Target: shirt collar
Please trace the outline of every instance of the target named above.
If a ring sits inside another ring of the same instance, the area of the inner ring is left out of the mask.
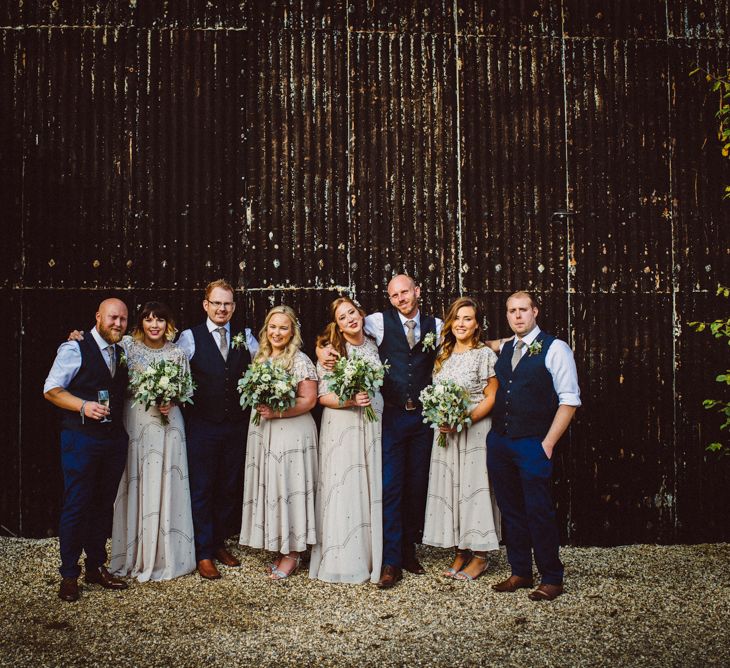
[[[210,318],[207,318],[207,323],[208,331],[211,333],[218,330],[219,326],[213,322]],[[230,334],[230,320],[224,326],[228,334]]]
[[[401,312],[397,310],[397,313],[400,319],[402,326],[405,327],[405,323],[409,320],[414,320],[416,324],[416,326],[420,326],[420,309],[414,317],[410,319],[403,316]]]
[[[101,350],[106,350],[110,344],[102,338],[102,337],[95,326],[91,331],[92,337],[100,349]]]
[[[523,337],[522,340],[525,344],[527,346],[531,345],[535,340],[539,334],[541,330],[537,324],[532,331],[528,334]]]

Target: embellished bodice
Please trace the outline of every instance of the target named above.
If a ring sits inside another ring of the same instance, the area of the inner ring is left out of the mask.
[[[461,353],[452,353],[443,363],[439,371],[434,373],[433,378],[434,382],[450,380],[465,388],[468,392],[472,404],[479,403],[484,397],[483,391],[490,377],[495,376],[495,366],[498,356],[489,348],[484,346],[479,348],[473,348]]]
[[[143,342],[135,340],[132,336],[126,335],[119,344],[123,347],[129,373],[132,374],[143,371],[152,363],[160,360],[164,360],[172,362],[180,366],[184,374],[190,374],[190,366],[187,358],[183,350],[175,344],[167,340],[162,347],[158,349],[147,347]]]

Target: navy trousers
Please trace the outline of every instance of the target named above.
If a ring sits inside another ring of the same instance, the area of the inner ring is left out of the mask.
[[[114,503],[127,458],[128,438],[124,430],[117,430],[103,437],[91,436],[80,431],[62,430],[61,435],[61,463],[64,480],[64,493],[59,525],[59,537],[61,560],[60,574],[64,577],[78,577],[80,573],[79,559],[83,550],[86,555],[86,567],[87,571],[103,566],[107,561],[106,540],[111,534]]]
[[[433,429],[425,424],[420,410],[409,411],[386,404],[384,409],[382,431],[383,505],[383,565],[401,567],[403,555],[408,553],[422,539],[427,493],[431,450],[433,441]]]
[[[240,483],[245,456],[248,421],[218,423],[191,416],[186,422],[186,442],[196,553],[196,561],[213,558],[215,550],[223,546],[231,525],[233,512],[243,496]]]
[[[496,434],[493,429],[487,436],[487,458],[488,472],[502,517],[507,554],[513,575],[532,578],[532,552],[543,583],[557,585],[563,582],[563,565],[559,558],[559,536],[551,490],[552,482],[552,461],[547,458],[541,444],[541,439],[535,437],[514,439]]]

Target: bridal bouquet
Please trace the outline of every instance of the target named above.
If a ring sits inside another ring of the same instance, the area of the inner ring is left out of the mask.
[[[331,373],[326,375],[324,379],[327,383],[329,390],[337,395],[340,405],[344,404],[345,400],[353,398],[358,392],[367,392],[371,399],[383,384],[384,377],[389,365],[385,364],[375,364],[354,353],[351,357],[340,357],[336,363]],[[365,409],[365,418],[369,421],[377,421],[377,416],[372,406],[368,405]]]
[[[457,432],[461,432],[464,427],[472,424],[469,415],[469,396],[467,390],[453,381],[447,380],[427,386],[421,392],[419,398],[423,406],[424,423],[430,423],[433,428],[444,426],[456,427]],[[439,433],[438,446],[446,447],[447,442],[445,433]]]
[[[147,411],[153,405],[158,406],[172,402],[183,403],[194,403],[191,398],[195,387],[190,373],[180,365],[170,360],[161,359],[151,362],[143,371],[131,371],[129,383],[133,398],[133,403],[143,405]],[[169,424],[168,416],[160,415],[163,426]]]
[[[291,374],[271,360],[250,364],[245,374],[238,382],[237,389],[241,395],[240,404],[243,409],[250,407],[255,409],[256,406],[264,405],[277,412],[282,412],[295,405],[297,383]],[[261,415],[254,410],[253,425],[260,425]]]

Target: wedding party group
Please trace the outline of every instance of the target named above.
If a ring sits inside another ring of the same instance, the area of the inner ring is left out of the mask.
[[[128,588],[127,578],[166,580],[194,572],[211,581],[222,577],[218,565],[241,566],[225,543],[239,525],[239,544],[262,551],[262,576],[278,582],[294,575],[308,555],[309,577],[330,583],[371,583],[387,591],[408,573],[424,575],[415,547],[420,543],[454,550],[441,576],[471,583],[489,570],[488,554],[504,542],[512,575],[491,587],[499,593],[528,588],[531,601],[552,600],[563,593],[563,568],[559,554],[559,534],[551,491],[554,449],[581,403],[574,355],[568,344],[542,331],[537,324],[538,306],[532,294],[518,290],[506,300],[506,315],[511,337],[486,341],[480,304],[467,296],[455,299],[441,319],[420,311],[420,287],[407,274],[391,278],[386,291],[392,308],[369,314],[350,296],[339,296],[329,307],[329,320],[315,340],[316,360],[305,355],[298,316],[288,305],[271,307],[256,338],[248,327],[234,332],[231,325],[236,306],[234,288],[223,279],[208,284],[203,301],[205,320],[178,336],[171,308],[159,301],[144,304],[129,335],[127,305],[114,297],[100,302],[91,331],[74,331],[60,347],[44,385],[44,395],[61,413],[60,449],[64,491],[59,527],[61,585],[57,594],[65,602],[79,600],[80,555],[85,554],[84,582],[115,590]],[[541,579],[535,586],[533,560]],[[321,406],[319,421],[311,413]]]

